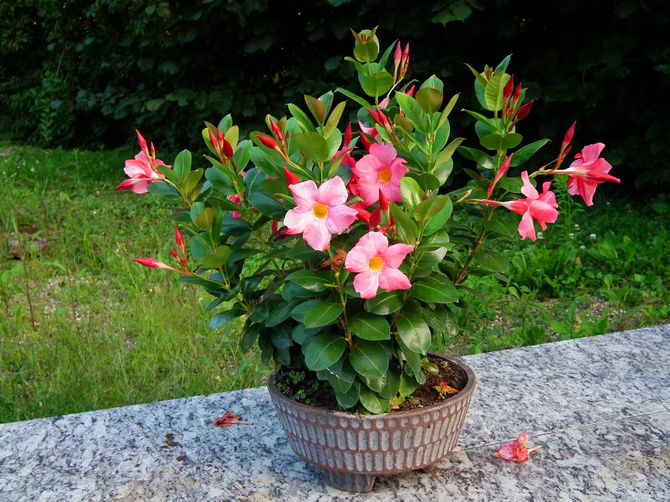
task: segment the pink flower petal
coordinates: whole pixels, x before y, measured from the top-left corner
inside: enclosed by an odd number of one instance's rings
[[[331,235],[327,228],[324,220],[315,219],[311,223],[307,225],[303,233],[303,237],[309,246],[316,250],[324,251],[328,248],[331,239]]]
[[[284,224],[287,228],[287,232],[290,234],[295,234],[302,233],[305,229],[315,218],[311,209],[306,209],[296,208],[288,211],[284,218]]]
[[[522,239],[528,238],[532,241],[536,241],[536,235],[532,217],[529,209],[526,213],[524,213],[518,227],[518,232]]]
[[[376,296],[379,285],[379,273],[368,272],[358,273],[353,282],[354,288],[361,296],[361,298],[366,299],[374,298]]]
[[[522,194],[528,198],[533,199],[537,198],[539,194],[535,188],[530,182],[529,177],[527,171],[522,171],[521,177],[523,182],[523,186],[521,190]]]
[[[338,176],[324,182],[318,189],[318,193],[316,200],[329,206],[337,206],[345,204],[348,197],[348,193],[345,185],[342,179]]]
[[[316,202],[316,199],[318,195],[318,189],[316,185],[313,181],[310,180],[288,186],[294,198],[297,208],[306,208],[311,209]]]
[[[338,206],[328,208],[328,215],[326,219],[326,225],[330,233],[339,235],[348,229],[351,224],[356,221],[358,213],[355,209],[342,205]]]
[[[384,267],[380,273],[379,282],[379,287],[384,290],[388,291],[401,290],[405,290],[411,288],[411,283],[406,275],[396,268]]]
[[[369,248],[356,245],[347,255],[345,261],[345,267],[347,271],[359,273],[369,272],[369,262],[375,255],[374,250]]]
[[[383,256],[384,263],[388,266],[394,268],[398,268],[402,263],[407,255],[408,254],[413,251],[413,246],[405,244],[394,244],[389,247],[384,251]]]
[[[381,164],[386,166],[390,166],[397,157],[397,153],[394,147],[390,145],[373,144],[370,148],[370,154],[377,158]]]
[[[584,146],[581,152],[582,160],[584,164],[590,164],[596,161],[605,147],[605,144],[600,142],[598,143]]]

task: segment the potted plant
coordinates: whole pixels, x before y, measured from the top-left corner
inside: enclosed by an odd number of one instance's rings
[[[141,151],[125,165],[128,178],[117,187],[173,200],[183,207],[177,214],[175,267],[151,258],[133,259],[144,266],[177,272],[182,282],[201,286],[214,298],[206,310],[214,311],[217,327],[241,317],[245,320],[240,344],[245,351],[258,344],[263,362],[276,365],[268,388],[295,453],[325,470],[332,485],[355,491],[370,491],[377,475],[431,467],[455,446],[476,381],[472,372],[464,363],[429,353],[434,336],[444,331],[468,275],[491,269],[484,242],[518,233],[522,239],[536,240],[535,222],[544,230],[559,214],[551,183],[552,176],[568,176],[568,191],[591,205],[597,184],[618,180],[607,173],[612,168],[600,155],[603,143],[586,146],[568,168],[561,168],[570,150],[575,124],[568,129],[554,161],[531,172],[524,167],[549,140],[539,140],[523,146],[517,124],[527,116],[534,102],[525,100],[525,90],[507,71],[509,56],[495,67],[473,72],[475,93],[483,112],[463,110],[475,120],[475,139],[450,138],[449,118],[459,95],[446,101],[442,82],[434,75],[421,82],[408,79],[409,45],[391,44],[382,55],[375,29],[356,32],[352,62],[364,95],[340,88],[317,97],[305,96],[306,109],[289,103],[287,117],[265,116],[269,132],[253,132],[244,140],[229,115],[203,129],[207,167],[194,167],[189,151],[179,153],[171,166],[162,162],[138,132]],[[462,155],[468,180],[458,187],[453,181],[454,153]],[[516,228],[495,218],[505,209],[522,217]],[[532,180],[545,178],[539,193]],[[188,234],[188,250],[181,232]]]

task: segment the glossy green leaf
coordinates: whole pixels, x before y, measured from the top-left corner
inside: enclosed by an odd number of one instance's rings
[[[380,292],[373,298],[366,301],[364,305],[365,310],[371,313],[379,315],[388,315],[400,309],[403,305],[402,294],[397,291],[391,291],[389,292]]]
[[[405,362],[411,373],[419,384],[425,383],[426,379],[422,367],[422,357],[417,353],[409,349],[404,343],[400,337],[397,341],[400,351]]]
[[[365,99],[361,97],[346,89],[338,87],[335,92],[339,92],[348,98],[352,100],[358,104],[365,109],[370,109],[375,107],[371,104]]]
[[[545,145],[550,141],[547,139],[542,139],[526,145],[515,152],[509,165],[513,167],[522,165],[526,162]]]
[[[360,391],[359,400],[362,406],[369,412],[373,414],[381,414],[387,412],[389,409],[389,400],[382,397],[373,391],[363,386]]]
[[[321,328],[307,328],[302,324],[297,324],[293,329],[291,334],[292,338],[297,344],[302,345],[311,337],[317,334],[321,331]]]
[[[242,332],[239,344],[240,344],[240,349],[244,352],[248,352],[256,343],[259,339],[260,329],[261,328],[259,324],[252,324],[246,323]]]
[[[457,289],[449,279],[444,276],[437,275],[429,277],[423,278],[413,284],[410,293],[411,297],[430,303],[435,303],[441,304],[457,302],[459,294]]]
[[[361,375],[374,379],[382,377],[388,369],[389,359],[389,355],[380,342],[357,340],[354,346],[349,353],[349,361],[356,372]]]
[[[420,315],[412,313],[402,313],[396,318],[396,323],[398,335],[402,340],[405,346],[414,352],[425,355],[430,347],[431,341],[431,334],[430,329]]]
[[[391,89],[393,82],[393,76],[388,72],[383,70],[381,71],[376,71],[370,74],[359,74],[359,81],[364,92],[371,97],[378,97],[383,95]]]
[[[405,175],[400,182],[400,189],[403,202],[405,206],[411,209],[420,203],[425,194],[415,179]]]
[[[308,312],[306,314],[304,318],[305,327],[312,328],[329,325],[337,321],[343,310],[342,304],[333,302],[331,303],[325,303],[314,307]]]
[[[510,133],[503,135],[496,133],[495,133],[484,136],[480,140],[481,145],[490,150],[496,151],[514,148],[520,144],[523,139],[522,135],[515,133]]]
[[[346,105],[346,100],[336,105],[333,111],[328,118],[325,126],[324,133],[325,138],[331,137],[330,136],[337,127],[343,113]]]
[[[186,150],[182,150],[176,157],[173,165],[173,169],[178,178],[179,179],[174,181],[179,184],[187,177],[191,170],[191,165],[192,159],[190,151]]]
[[[345,393],[336,393],[336,399],[339,405],[344,409],[349,409],[353,408],[357,404],[359,400],[360,386],[359,382],[355,381],[349,390]]]
[[[501,110],[504,102],[503,97],[503,92],[505,87],[510,79],[510,75],[503,73],[497,73],[486,84],[484,91],[484,97],[487,109],[491,111],[497,111]]]
[[[318,292],[325,291],[327,288],[327,284],[332,283],[332,278],[330,274],[326,272],[320,272],[308,270],[299,270],[290,274],[286,278],[286,280],[294,283],[309,291]]]
[[[326,305],[326,303],[320,300],[316,300],[312,299],[301,303],[294,307],[291,312],[291,317],[297,321],[303,323],[308,312],[317,307]],[[313,293],[309,292],[309,297],[314,297]]]
[[[390,333],[390,326],[386,318],[377,315],[366,313],[361,313],[354,316],[349,322],[349,328],[357,337],[366,340],[387,340],[391,338]]]
[[[396,222],[396,230],[398,238],[404,243],[413,244],[419,233],[419,230],[416,224],[400,207],[395,204],[389,204],[391,214]]]
[[[327,141],[322,136],[315,132],[309,131],[297,135],[292,138],[292,142],[305,157],[316,162],[325,162],[330,160],[329,153],[329,147]]]
[[[343,354],[346,347],[346,342],[343,337],[329,333],[325,333],[310,338],[306,344],[302,347],[306,366],[313,371],[321,371],[331,366],[337,362]]]
[[[314,125],[306,114],[297,106],[295,104],[289,103],[287,106],[290,112],[300,125],[303,131],[314,131]]]
[[[356,378],[356,373],[346,357],[342,357],[333,365],[327,368],[323,371],[328,381],[336,393],[345,394],[350,390]]]
[[[281,301],[274,304],[270,307],[268,316],[264,323],[266,327],[273,327],[279,325],[290,317],[293,309],[298,303],[297,301],[291,302],[287,302]]]
[[[421,132],[426,133],[428,132],[428,115],[422,109],[414,98],[404,93],[396,92],[395,96],[398,103],[405,116],[416,129]]]

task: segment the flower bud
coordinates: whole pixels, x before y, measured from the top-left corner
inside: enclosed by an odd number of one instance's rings
[[[284,168],[284,172],[287,185],[288,186],[296,184],[301,182],[300,181],[299,179],[293,172],[289,171],[285,166]]]
[[[379,41],[375,33],[376,32],[376,28],[372,30],[363,30],[358,33],[352,32],[355,38],[354,57],[360,62],[369,63],[375,61],[379,53]]]
[[[277,143],[271,138],[267,136],[262,135],[258,135],[257,137],[260,142],[265,146],[270,149],[274,150],[278,148]]]
[[[532,99],[520,107],[517,113],[516,120],[518,121],[522,120],[527,117],[533,105],[534,101]]]

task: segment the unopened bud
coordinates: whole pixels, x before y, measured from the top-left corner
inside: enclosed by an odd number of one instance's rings
[[[267,136],[262,135],[258,135],[257,137],[260,142],[265,146],[270,149],[274,150],[278,148],[277,143],[271,138]]]

